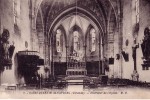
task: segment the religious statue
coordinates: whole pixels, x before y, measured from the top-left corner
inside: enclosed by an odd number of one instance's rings
[[[135,69],[131,75],[133,81],[139,81],[139,75],[137,71]]]
[[[14,42],[12,45],[10,45],[8,39],[9,41],[10,36],[9,31],[6,29],[4,29],[2,35],[0,37],[0,66],[1,68],[7,66],[11,66],[12,64],[12,59],[11,61],[13,53],[15,48],[14,46]]]
[[[73,42],[73,46],[75,51],[77,52],[78,51],[80,46],[78,45],[80,45],[79,42],[79,35],[78,31],[76,31],[72,34],[74,35]]]
[[[9,40],[8,42],[9,36],[10,38],[9,31],[5,29],[4,30],[2,34],[0,43],[1,45],[1,53],[4,58],[4,59],[8,59],[9,54],[8,51]]]
[[[143,56],[143,58],[146,60],[150,60],[150,43],[149,45],[150,41],[150,30],[147,26],[144,31],[144,36],[143,43],[141,45],[144,58]]]

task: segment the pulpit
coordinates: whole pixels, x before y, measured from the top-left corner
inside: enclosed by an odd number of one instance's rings
[[[19,51],[17,55],[18,57],[18,69],[19,75],[23,76],[25,79],[26,84],[30,84],[34,82],[39,81],[37,80],[39,76],[37,72],[37,71],[40,67],[38,66],[44,65],[44,59],[40,58],[39,53],[36,51]]]

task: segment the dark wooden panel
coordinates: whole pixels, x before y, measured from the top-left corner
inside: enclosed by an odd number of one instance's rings
[[[67,66],[66,62],[54,62],[54,75],[66,75]]]
[[[91,62],[88,62],[86,63],[87,75],[91,76],[95,76],[99,75],[99,61],[95,61]]]

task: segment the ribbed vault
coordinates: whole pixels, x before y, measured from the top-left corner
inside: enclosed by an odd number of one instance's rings
[[[119,12],[119,8],[120,0],[36,0],[35,5],[35,15],[37,11],[37,15],[36,16],[38,17],[40,13],[39,14],[39,10],[41,10],[43,21],[36,23],[37,25],[42,24],[45,30],[44,29],[45,34],[48,34],[52,24],[55,18],[62,12],[72,7],[76,6],[84,9],[88,12],[92,13],[94,17],[98,19],[99,23],[100,22],[105,33],[107,33],[107,28],[106,28],[108,23],[107,22],[109,18],[108,16],[110,12],[113,9],[114,14],[116,19]],[[36,20],[38,20],[37,17]]]
[[[93,21],[98,27],[98,28],[101,32],[103,38],[102,43],[103,44],[104,44],[104,42],[109,50],[109,45],[113,45],[114,37],[113,39],[116,29],[119,29],[119,19],[121,11],[120,10],[121,5],[120,0],[36,0],[35,3],[34,12],[36,25],[37,35],[42,37],[43,38],[39,37],[39,41],[42,40],[46,43],[45,45],[45,49],[47,52],[48,48],[47,50],[49,43],[48,43],[49,41],[51,36],[54,31],[55,25],[63,18],[67,18],[65,17],[77,13],[81,15],[82,13],[83,17],[89,17],[89,19],[93,20]],[[78,26],[82,27],[81,23],[77,22],[78,24]],[[74,16],[71,21],[73,21],[70,23],[74,23]],[[48,53],[45,52],[45,55],[49,54]],[[78,17],[78,20],[80,20],[80,17]]]

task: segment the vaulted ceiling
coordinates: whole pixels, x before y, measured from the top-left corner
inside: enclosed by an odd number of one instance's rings
[[[109,18],[112,14],[112,11],[114,16],[113,16],[116,21],[120,11],[120,0],[39,0],[39,5],[37,14],[36,23],[36,27],[39,38],[42,37],[41,40],[42,40],[44,34],[48,34],[51,26],[53,22],[56,18],[59,15],[63,12],[72,7],[77,7],[81,8],[90,13],[98,20],[105,32],[107,31],[107,26]],[[66,12],[65,15],[67,14]]]

